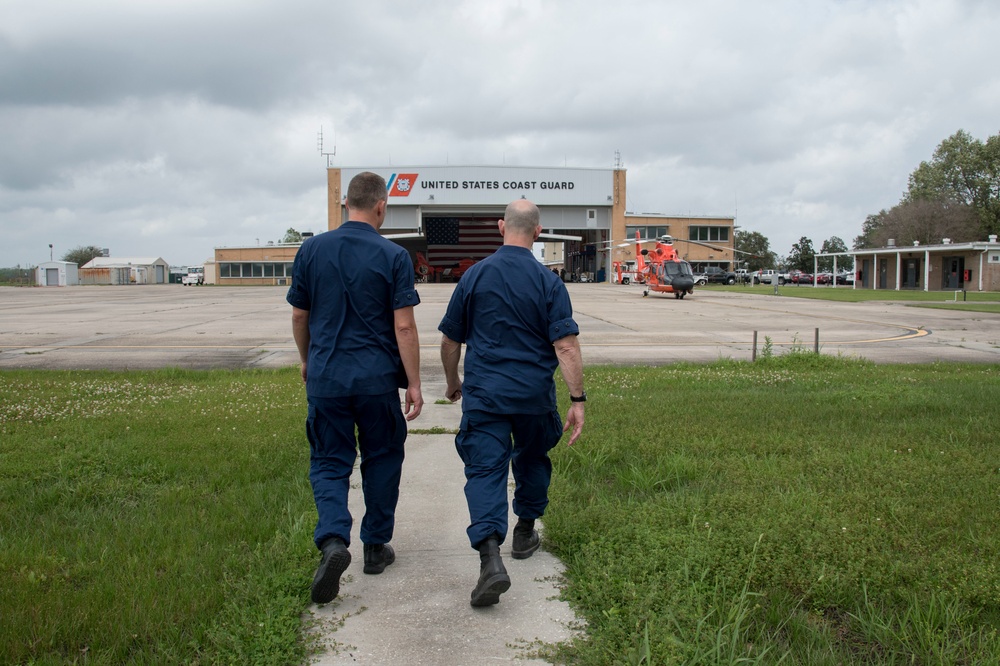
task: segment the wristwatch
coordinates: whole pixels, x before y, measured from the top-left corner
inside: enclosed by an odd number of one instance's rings
[[[587,402],[587,395],[585,391],[579,396],[570,395],[571,402]]]

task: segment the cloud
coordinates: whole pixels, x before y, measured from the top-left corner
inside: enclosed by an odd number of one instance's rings
[[[878,0],[652,2],[532,1],[396,3],[380,0],[363,3],[165,0],[58,3],[51,0],[9,0],[0,7],[0,225],[0,266],[44,260],[49,241],[64,251],[80,243],[111,247],[114,254],[159,255],[176,264],[201,262],[217,246],[278,239],[288,227],[318,231],[325,228],[325,160],[317,152],[317,130],[324,128],[324,149],[340,165],[502,164],[610,167],[618,150],[628,170],[628,206],[634,211],[685,214],[736,214],[740,227],[765,234],[780,254],[805,234],[818,246],[832,235],[853,239],[867,215],[897,203],[909,173],[945,138],[961,128],[982,139],[997,132],[1000,85],[989,70],[1000,21],[1000,6],[976,0]]]

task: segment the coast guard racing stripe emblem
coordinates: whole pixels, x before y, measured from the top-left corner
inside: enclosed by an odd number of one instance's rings
[[[387,184],[388,196],[398,196],[403,197],[408,196],[414,187],[419,174],[413,173],[405,173],[395,174],[391,175]]]

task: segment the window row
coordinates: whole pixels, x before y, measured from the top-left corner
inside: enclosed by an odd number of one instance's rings
[[[730,227],[706,226],[691,226],[689,229],[689,240],[696,241],[705,241],[728,242],[730,237]]]
[[[291,277],[294,262],[219,262],[219,278],[260,278]]]
[[[626,226],[626,236],[625,241],[633,241],[638,230],[641,239],[648,240],[658,239],[662,236],[669,234],[669,226]]]

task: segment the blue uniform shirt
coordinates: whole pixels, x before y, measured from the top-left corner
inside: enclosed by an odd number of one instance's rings
[[[353,395],[378,395],[405,387],[407,383],[395,335],[394,310],[419,304],[419,297],[414,288],[414,267],[406,250],[381,236],[370,224],[348,221],[338,228],[307,239],[296,254],[293,267],[293,281],[285,299],[293,306],[309,312],[310,343],[308,352],[307,395],[315,397],[343,397]]]
[[[479,410],[500,414],[540,414],[556,409],[555,381],[552,377],[559,363],[552,343],[559,339],[580,332],[572,316],[572,307],[567,290],[558,276],[542,266],[528,249],[505,244],[491,256],[468,269],[455,288],[439,330],[453,341],[466,344],[463,386],[463,411]]]

